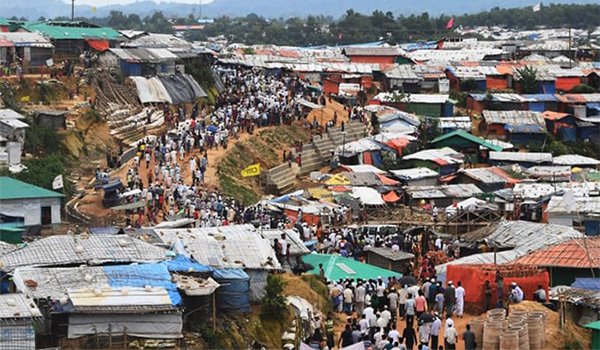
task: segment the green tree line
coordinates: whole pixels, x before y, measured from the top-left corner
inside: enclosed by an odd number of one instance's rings
[[[431,16],[427,13],[395,16],[392,12],[375,11],[371,14],[361,14],[350,9],[339,19],[319,15],[302,18],[297,17],[270,19],[253,14],[243,17],[231,18],[224,16],[215,19],[214,23],[206,25],[203,30],[185,33],[188,40],[203,40],[211,36],[225,35],[230,41],[249,44],[268,44],[301,46],[338,45],[385,40],[392,43],[425,40],[434,40],[455,34],[445,27],[449,19],[454,16],[454,27],[495,26],[524,30],[545,27],[549,28],[566,27],[585,29],[591,32],[600,22],[600,5],[596,4],[581,5],[575,4],[551,4],[542,7],[541,11],[533,13],[531,7],[504,9],[497,7],[490,10],[474,14]],[[151,16],[141,17],[136,14],[126,15],[119,11],[112,11],[108,17],[101,18],[79,19],[118,29],[128,29],[164,33],[173,33],[172,24],[193,24],[197,21],[193,14],[186,17],[168,18],[161,12],[156,12]],[[57,18],[63,20],[68,18]]]

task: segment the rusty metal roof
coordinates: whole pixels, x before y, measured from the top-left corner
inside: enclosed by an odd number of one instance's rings
[[[513,263],[552,267],[587,268],[598,268],[600,265],[600,238],[584,238],[570,240],[562,243],[533,253],[522,257],[514,261]]]

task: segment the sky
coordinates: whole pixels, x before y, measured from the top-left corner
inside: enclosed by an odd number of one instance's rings
[[[75,3],[81,5],[89,5],[97,7],[107,5],[124,4],[122,5],[133,3],[140,0],[75,0]],[[185,3],[198,4],[200,0],[173,0],[165,1],[151,0],[158,3],[161,2],[172,2]],[[202,0],[203,5],[204,4],[212,2],[212,0]],[[72,2],[69,0],[62,0],[62,1],[70,4]]]

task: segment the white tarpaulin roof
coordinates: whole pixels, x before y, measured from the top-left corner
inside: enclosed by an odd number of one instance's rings
[[[352,195],[358,198],[362,204],[369,205],[385,205],[385,201],[384,201],[379,193],[374,189],[367,187],[352,187]]]
[[[159,102],[165,102],[172,103],[171,98],[168,93],[161,81],[155,77],[148,79],[141,77],[133,76],[129,78],[135,82],[138,96],[142,104],[146,103]]]

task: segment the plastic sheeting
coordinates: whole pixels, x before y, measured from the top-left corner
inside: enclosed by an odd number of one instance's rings
[[[172,104],[179,104],[183,103],[194,102],[197,98],[206,97],[206,94],[198,84],[191,76],[187,75],[175,74],[177,75],[161,76],[158,77],[164,86],[172,100]]]
[[[203,265],[198,263],[194,260],[185,256],[181,255],[177,255],[174,259],[164,262],[170,272],[189,272],[191,268],[195,272],[209,272],[213,270],[211,267]]]
[[[180,313],[168,313],[166,314],[93,314],[89,315],[83,314],[71,314],[69,317],[68,338],[73,339],[88,335],[108,335],[110,330],[110,334],[114,336],[123,334],[125,329],[127,329],[127,335],[137,337],[146,338],[171,339],[182,338],[183,321]]]
[[[216,269],[213,273],[213,277],[221,286],[216,293],[217,308],[234,312],[241,313],[250,312],[250,277],[242,269]]]
[[[155,77],[148,79],[143,77],[135,76],[130,77],[135,83],[139,99],[142,104],[156,102],[165,102],[172,103],[171,97],[165,88],[160,80]]]
[[[265,290],[267,283],[267,277],[270,271],[265,270],[249,269],[245,271],[250,278],[250,301],[260,301],[266,294]]]
[[[171,277],[168,269],[165,264],[145,264],[143,265],[106,266],[103,269],[108,279],[108,284],[112,287],[138,287],[143,288],[148,285],[155,287],[164,287],[169,295],[172,305],[180,305],[182,301],[179,293],[176,284],[171,281]]]
[[[385,205],[385,201],[382,199],[380,194],[375,190],[371,188],[367,187],[352,187],[352,195],[359,198],[361,203],[367,205]]]
[[[571,285],[572,288],[578,288],[591,290],[600,291],[600,278],[576,278],[575,281]]]

